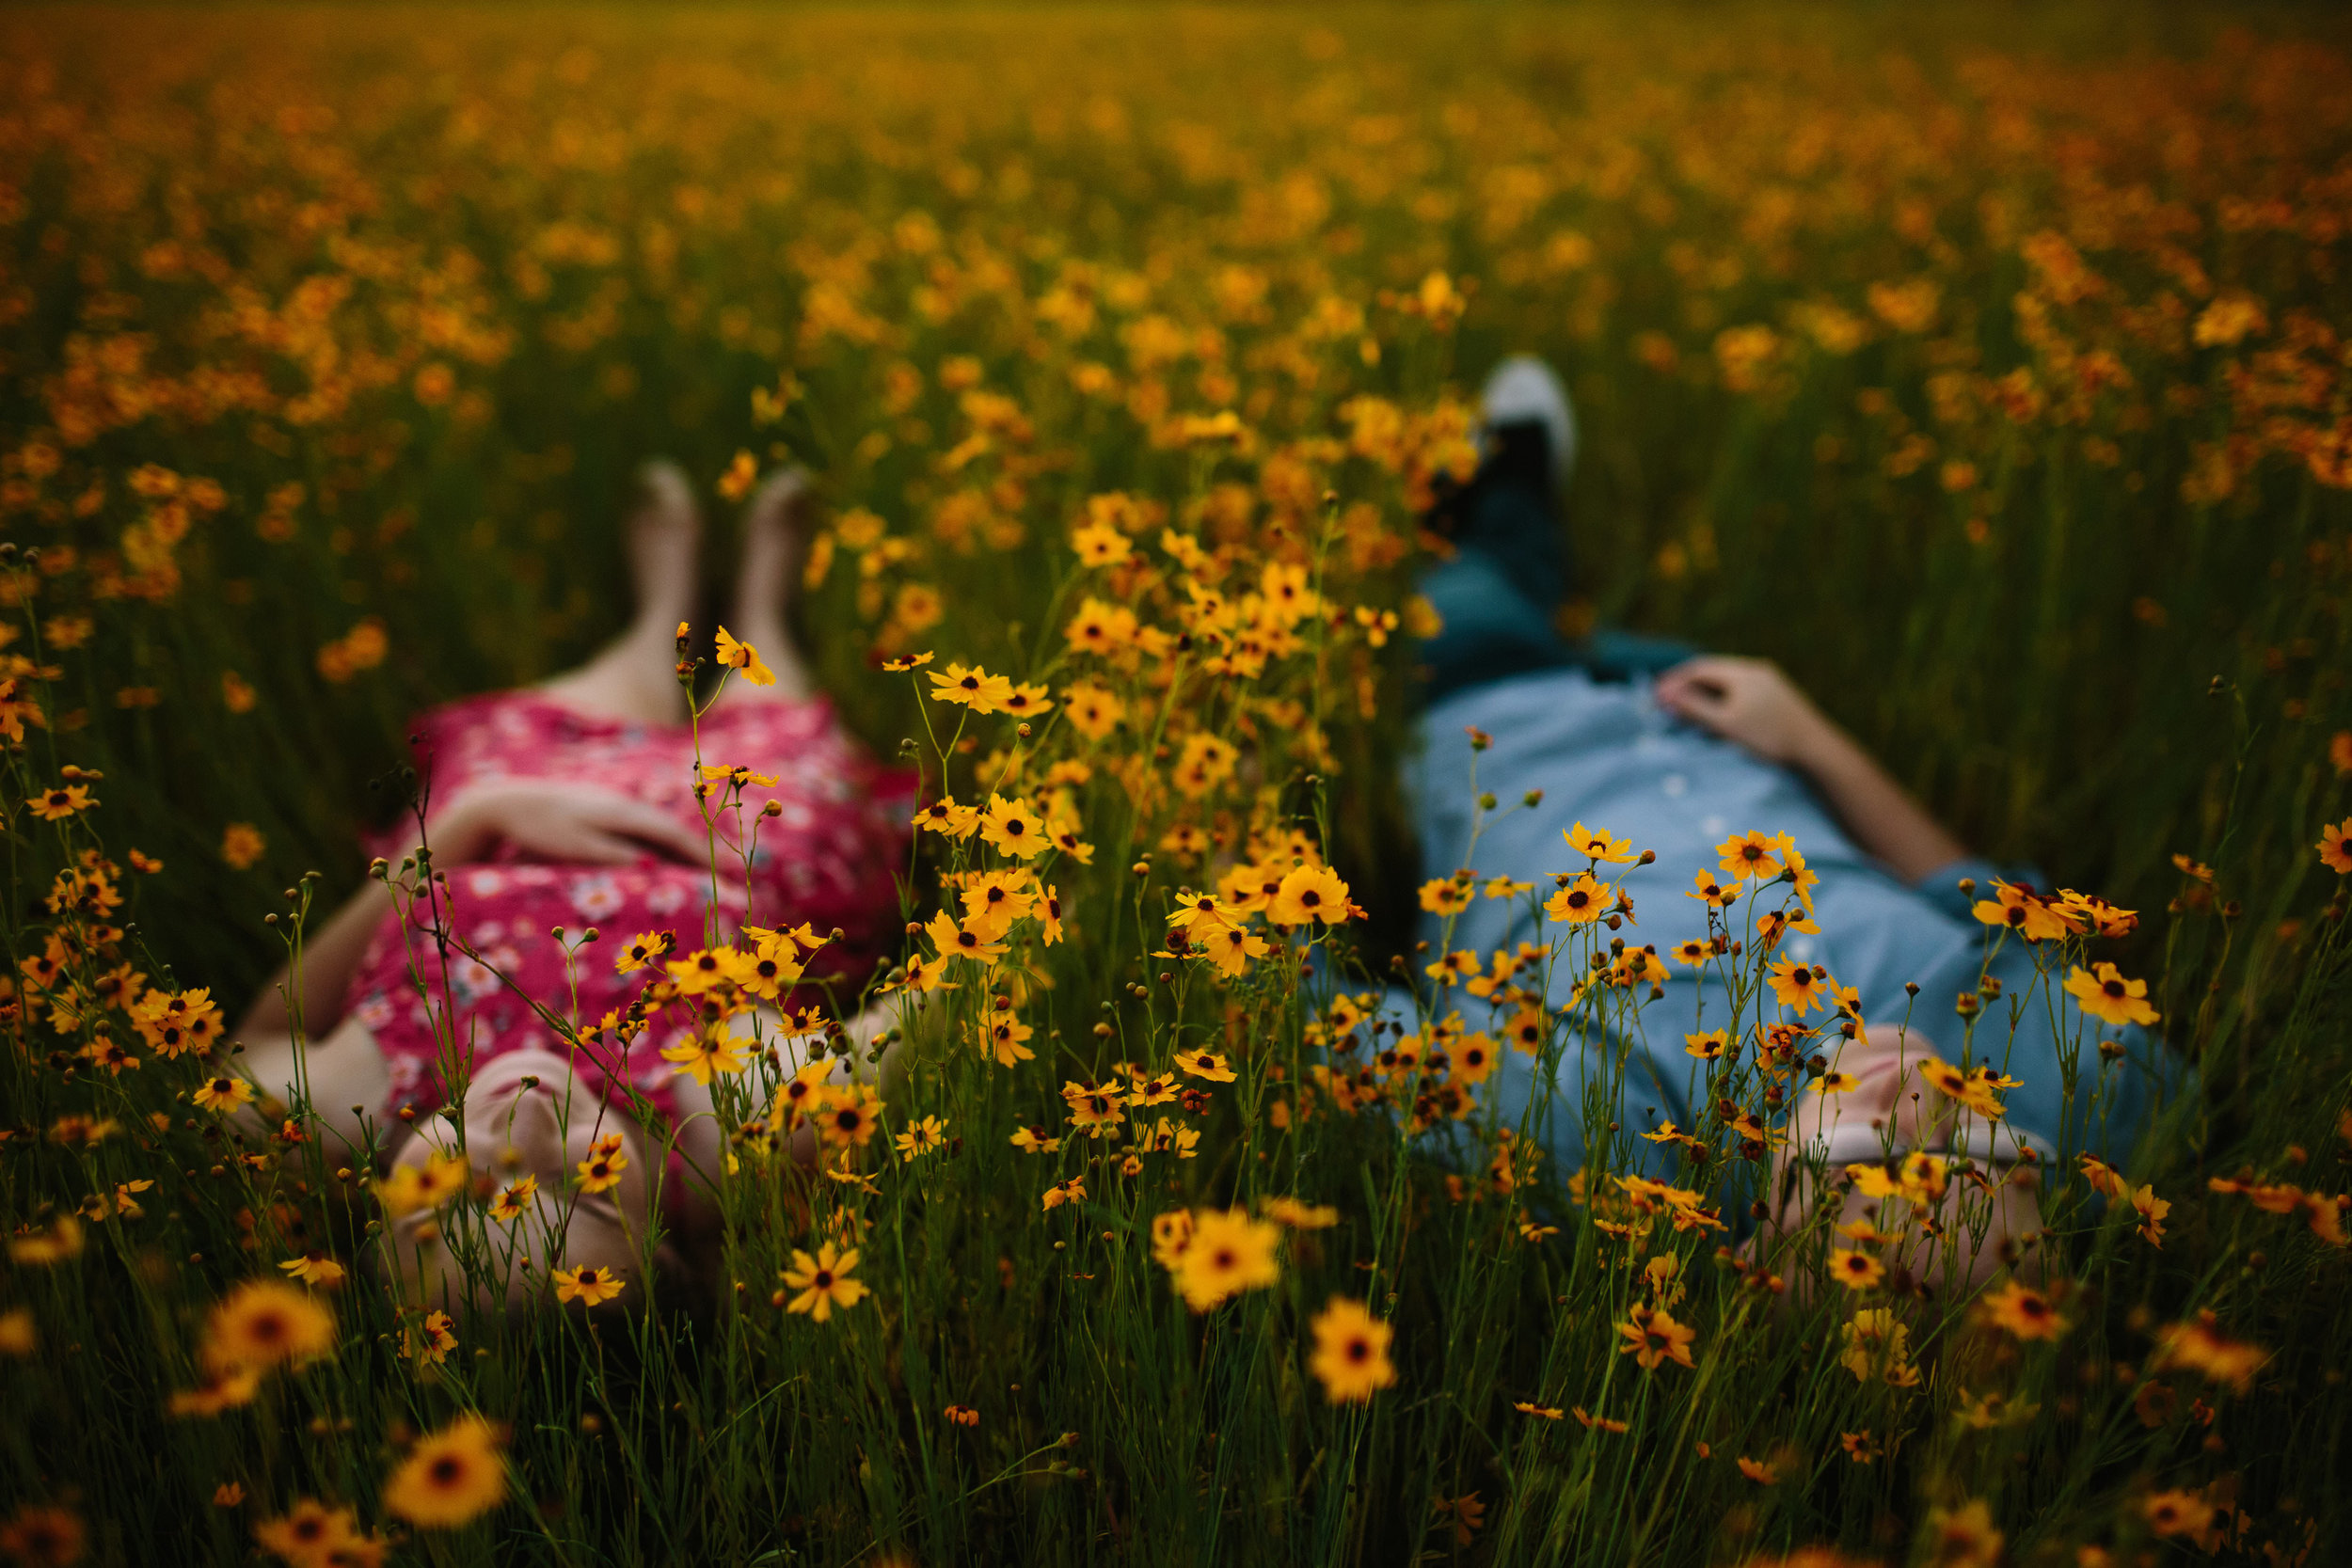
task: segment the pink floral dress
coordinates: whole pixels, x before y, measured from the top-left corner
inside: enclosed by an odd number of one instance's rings
[[[449,867],[441,918],[481,958],[433,941],[434,912],[421,900],[405,922],[389,916],[375,935],[352,990],[351,1015],[371,1031],[391,1071],[388,1112],[440,1104],[442,1038],[481,1064],[520,1048],[568,1050],[529,1002],[590,1030],[608,1010],[627,1007],[651,975],[617,973],[615,959],[637,934],[670,930],[680,953],[704,946],[713,888],[709,869],[645,853],[629,864],[547,863],[501,843],[481,862]],[[717,903],[723,942],[746,924],[843,931],[809,963],[810,979],[834,974],[844,1006],[855,999],[880,956],[896,948],[899,909],[894,873],[904,866],[914,775],[882,767],[842,731],[830,702],[761,699],[725,702],[700,721],[700,756],[707,767],[743,767],[777,782],[745,786],[739,819],[754,844],[748,879],[738,851],[737,814],[713,809],[721,847]],[[426,828],[470,790],[530,779],[589,784],[654,804],[701,833],[704,819],[693,791],[695,739],[691,729],[595,717],[537,692],[510,691],[460,701],[427,713],[416,728],[419,770],[430,781]],[[618,1106],[631,1085],[665,1116],[675,1114],[674,1068],[659,1053],[689,1032],[683,1007],[672,1006],[624,1051],[591,1044],[572,1053],[580,1084]],[[550,930],[559,926],[573,944],[591,927],[601,936],[569,960]],[[756,815],[771,800],[780,816]],[[804,988],[795,1005],[818,999]]]

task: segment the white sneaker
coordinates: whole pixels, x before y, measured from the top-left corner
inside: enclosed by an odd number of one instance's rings
[[[1490,373],[1480,395],[1486,427],[1531,421],[1541,424],[1547,434],[1550,481],[1555,495],[1564,494],[1577,456],[1578,429],[1572,404],[1563,382],[1548,363],[1536,356],[1523,354],[1507,356]]]

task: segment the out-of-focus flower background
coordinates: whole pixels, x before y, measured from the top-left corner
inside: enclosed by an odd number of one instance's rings
[[[1422,413],[1514,348],[1563,365],[1587,429],[1571,501],[1581,621],[1616,620],[1781,658],[1975,840],[2144,901],[2169,893],[2169,853],[2209,847],[2236,765],[2234,699],[2204,700],[2210,676],[2236,683],[2268,788],[2239,801],[2242,847],[2307,836],[2280,814],[2321,782],[2321,730],[2341,711],[2343,483],[2352,476],[2343,327],[2346,60],[2326,45],[2181,20],[2171,39],[2056,22],[2019,37],[1991,21],[1797,23],[1476,8],[1380,17],[1230,11],[467,15],[372,11],[24,14],[9,18],[0,325],[6,528],[39,562],[40,657],[69,666],[74,749],[135,765],[141,831],[183,863],[218,864],[230,823],[251,823],[264,847],[243,879],[187,878],[183,897],[252,896],[313,865],[345,880],[367,780],[397,761],[401,721],[428,699],[536,677],[593,649],[625,609],[616,527],[631,466],[668,451],[714,481],[738,450],[809,462],[834,505],[834,566],[814,595],[816,655],[887,749],[911,716],[864,668],[870,646],[933,642],[992,659],[1030,637],[1071,517],[1100,491],[1179,505],[1191,460],[1176,421],[1232,408],[1254,438],[1191,506],[1231,537],[1294,522],[1389,436],[1342,414],[1360,395]],[[174,949],[250,978],[243,929]],[[1462,293],[1451,333],[1413,310],[1432,274]]]

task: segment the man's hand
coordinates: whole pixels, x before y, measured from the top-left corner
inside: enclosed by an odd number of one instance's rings
[[[1820,754],[1834,731],[1831,723],[1774,663],[1756,658],[1708,656],[1689,660],[1659,675],[1653,689],[1657,702],[1670,712],[1735,743],[1764,761],[1785,766],[1803,766]]]
[[[1692,659],[1657,677],[1655,698],[1668,711],[1729,740],[1767,763],[1792,768],[1812,782],[1859,847],[1912,883],[1960,860],[1965,852],[1961,843],[1926,813],[1862,747],[1825,715],[1772,662],[1753,658],[1708,656]]]
[[[588,785],[532,781],[482,786],[463,796],[436,821],[430,842],[439,863],[464,863],[481,859],[501,841],[512,845],[531,860],[576,863],[626,863],[649,851],[687,863],[702,863],[708,851],[705,835],[657,807],[627,796]]]

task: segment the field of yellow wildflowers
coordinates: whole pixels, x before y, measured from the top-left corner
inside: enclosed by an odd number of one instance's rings
[[[2352,848],[2352,56],[2341,40],[2084,7],[2026,24],[1633,8],[499,11],[21,8],[0,13],[0,706],[9,883],[0,1084],[0,1554],[23,1562],[2341,1562],[2348,1552],[2352,974],[2342,927]],[[882,1096],[785,1078],[755,1052],[707,1058],[731,1147],[709,1275],[508,1317],[411,1308],[386,1287],[376,1237],[422,1208],[469,1261],[523,1237],[489,1174],[441,1163],[395,1181],[326,1157],[295,1105],[247,1136],[231,1016],[404,806],[405,721],[434,700],[541,677],[593,650],[626,613],[619,515],[634,466],[666,452],[718,502],[786,461],[813,470],[826,508],[804,574],[810,658],[876,752],[925,769],[904,957],[886,977],[906,1068]],[[1714,866],[1616,867],[1630,911],[1553,924],[1549,951],[1426,964],[1408,923],[1472,892],[1411,861],[1392,771],[1410,736],[1419,510],[1474,458],[1467,388],[1518,348],[1563,366],[1584,420],[1566,631],[1621,623],[1777,658],[1973,842],[2108,897],[2033,903],[2044,984],[2102,959],[2138,978],[2199,1089],[2131,1169],[2067,1158],[2046,1175],[2047,1267],[1975,1294],[1891,1268],[1827,1215],[1767,1259],[1737,1238],[1813,1023],[1777,1037],[1762,943],[1716,956],[1759,1039],[1715,1064],[1677,1184],[1633,1176],[1629,1132],[1576,1172],[1543,1168],[1486,1099],[1495,1053],[1603,1040],[1642,1006],[1641,909]],[[1875,1172],[1896,1229],[1985,1173],[1935,1162]],[[1359,996],[1406,974],[1430,1006],[1420,1034],[1365,1045]],[[1559,964],[1594,977],[1563,1012],[1518,978]],[[739,1015],[759,992],[748,971],[702,996]]]

